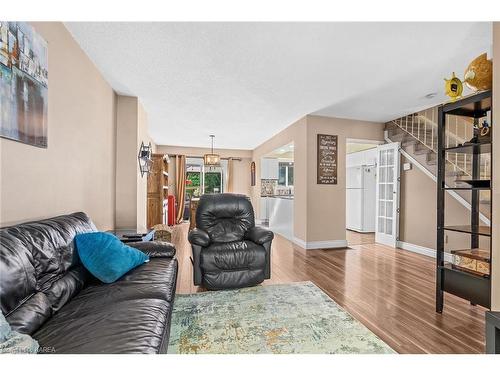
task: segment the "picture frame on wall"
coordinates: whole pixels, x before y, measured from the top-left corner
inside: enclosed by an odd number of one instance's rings
[[[256,184],[256,166],[254,161],[252,161],[251,166],[251,186],[255,186]]]
[[[337,184],[338,160],[338,135],[317,134],[317,184],[328,185],[333,185]]]
[[[12,22],[0,21],[0,137],[47,149],[48,105],[48,45],[41,35],[30,25],[24,22]]]

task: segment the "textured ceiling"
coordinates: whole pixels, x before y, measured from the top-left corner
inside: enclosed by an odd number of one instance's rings
[[[455,70],[460,77],[470,60],[484,51],[491,51],[491,23],[66,23],[67,27],[117,93],[139,97],[148,113],[151,135],[157,144],[206,147],[210,145],[209,134],[216,134],[216,148],[233,148],[252,149],[301,117],[311,113],[329,116],[376,121],[386,121],[444,101],[443,78]],[[424,99],[425,94],[438,93],[433,99]]]

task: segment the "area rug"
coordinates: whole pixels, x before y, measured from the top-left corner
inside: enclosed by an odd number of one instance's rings
[[[304,353],[341,354],[362,353],[380,354],[385,353],[395,353],[389,346],[344,310],[311,281],[287,284],[263,286],[233,290],[177,295],[175,299],[168,352],[180,354],[237,354],[272,353],[277,354]]]

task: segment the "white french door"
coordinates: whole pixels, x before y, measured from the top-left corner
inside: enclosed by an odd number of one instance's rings
[[[399,228],[399,219],[400,157],[399,150],[400,144],[396,142],[383,145],[377,147],[377,171],[376,204],[376,242],[393,247],[397,247],[398,234]]]

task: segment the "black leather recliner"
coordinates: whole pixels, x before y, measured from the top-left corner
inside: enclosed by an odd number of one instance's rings
[[[215,290],[253,286],[263,281],[270,278],[271,244],[274,235],[271,231],[255,226],[254,212],[250,199],[242,194],[204,194],[200,199],[196,213],[196,228],[190,231],[188,238],[192,246],[194,271],[193,275],[194,285],[201,285],[210,290]]]

